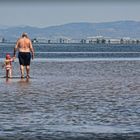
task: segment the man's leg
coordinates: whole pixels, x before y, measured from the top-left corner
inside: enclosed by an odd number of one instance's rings
[[[22,65],[20,65],[21,77],[22,78],[24,78],[24,66]]]
[[[28,64],[26,67],[27,78],[30,78],[29,74],[30,70],[30,66]]]

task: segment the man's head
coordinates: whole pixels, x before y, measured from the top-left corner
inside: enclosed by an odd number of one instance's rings
[[[23,32],[22,35],[22,37],[28,37],[27,33]]]

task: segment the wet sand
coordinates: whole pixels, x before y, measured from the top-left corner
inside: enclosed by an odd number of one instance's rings
[[[140,97],[139,93],[140,89],[140,61],[48,61],[50,60],[43,61],[33,61],[31,67],[31,79],[20,79],[19,63],[14,63],[13,78],[7,80],[3,78],[4,74],[4,70],[0,70],[0,123],[0,138],[4,139],[36,139],[66,139],[68,140],[73,139],[80,140],[104,139],[111,140],[109,139],[119,140],[123,139],[130,140],[136,140],[140,139]]]

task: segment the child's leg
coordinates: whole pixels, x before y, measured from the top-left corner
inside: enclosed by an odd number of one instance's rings
[[[9,74],[9,70],[6,70],[6,78],[8,78]]]
[[[9,71],[9,77],[12,78],[12,68],[10,68]]]

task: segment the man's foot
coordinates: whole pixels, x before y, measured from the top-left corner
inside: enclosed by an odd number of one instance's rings
[[[24,78],[23,74],[21,77],[22,78]]]
[[[29,74],[28,76],[27,74],[26,78],[30,78]]]

